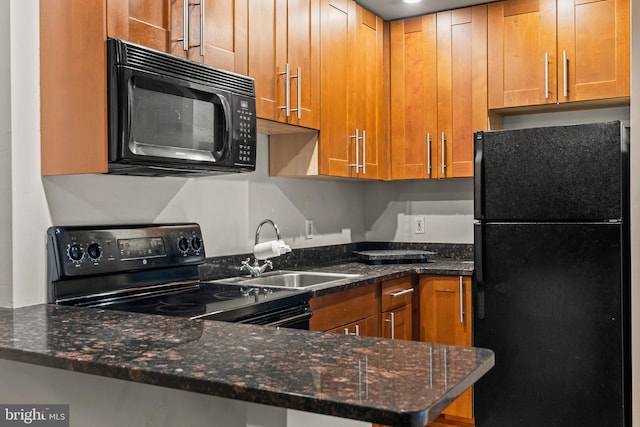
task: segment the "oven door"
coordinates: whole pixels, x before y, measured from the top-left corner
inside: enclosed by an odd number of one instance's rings
[[[114,65],[111,70],[109,94],[109,133],[110,161],[138,164],[193,167],[204,169],[216,164],[227,165],[232,141],[230,95],[207,86],[122,65]]]

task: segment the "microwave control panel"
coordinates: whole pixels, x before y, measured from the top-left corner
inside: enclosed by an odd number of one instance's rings
[[[243,166],[255,166],[256,158],[256,114],[255,99],[236,97],[234,100],[234,113],[238,123],[234,137],[237,145],[233,152],[235,164]]]

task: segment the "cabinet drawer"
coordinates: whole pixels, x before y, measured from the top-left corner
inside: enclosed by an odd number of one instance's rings
[[[382,282],[381,303],[381,311],[385,311],[411,303],[413,299],[414,289],[414,276],[408,276],[388,281]]]
[[[378,316],[380,304],[379,283],[365,286],[319,297],[310,299],[310,305],[313,312],[313,316],[310,320],[310,329],[317,331],[326,331],[372,316]]]

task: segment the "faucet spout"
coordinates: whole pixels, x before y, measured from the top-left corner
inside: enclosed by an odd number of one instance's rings
[[[258,226],[256,230],[255,237],[255,244],[256,246],[259,242],[259,238],[261,230],[263,225],[268,224],[266,223],[271,224],[275,231],[277,240],[281,240],[281,237],[280,232],[278,227],[272,220],[268,219],[264,219]]]
[[[241,270],[247,270],[252,277],[259,277],[267,268],[273,268],[272,262],[268,259],[261,267],[260,265],[254,247],[254,253],[255,259],[253,265],[250,264],[250,258],[242,262]],[[285,252],[289,252],[292,250],[281,241],[281,235],[278,227],[271,219],[264,219],[257,227],[255,235],[255,245],[257,246],[259,242],[260,234],[263,225],[270,224],[274,229],[276,233],[276,238],[281,246],[278,248],[277,252],[269,256],[277,256],[281,254],[281,249]]]

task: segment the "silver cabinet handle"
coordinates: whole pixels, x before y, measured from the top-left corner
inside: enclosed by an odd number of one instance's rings
[[[354,333],[350,333],[348,328],[344,328],[344,334],[346,335],[350,335],[359,336],[359,326],[357,323],[355,326],[355,331]]]
[[[301,93],[302,95],[301,87],[302,83],[301,72],[301,67],[297,67],[297,74],[292,76],[291,75],[291,79],[297,79],[297,108],[289,110],[293,112],[297,112],[297,119],[300,120],[301,118],[301,110],[302,112],[301,103]]]
[[[183,50],[188,52],[189,48],[189,0],[183,0],[183,40],[182,38],[183,44]]]
[[[463,277],[459,275],[459,291],[460,295],[459,299],[460,309],[459,307],[460,313],[460,323],[464,323],[464,294],[463,281]]]
[[[356,175],[359,171],[360,166],[359,161],[359,142],[360,138],[359,134],[359,130],[360,129],[356,128],[355,133],[355,135],[352,135],[348,138],[354,138],[355,140],[355,163],[347,165],[350,167],[355,167]]]
[[[404,289],[404,290],[393,293],[390,293],[390,296],[395,297],[396,297],[410,293],[412,293],[414,292],[414,288],[410,288],[408,289]]]
[[[395,314],[394,312],[390,312],[390,319],[386,319],[383,321],[391,323],[390,327],[391,329],[391,339],[395,339]]]
[[[441,169],[443,177],[444,177],[445,173],[446,163],[446,142],[445,133],[443,130],[441,137],[442,158],[441,159],[442,163],[442,167]]]
[[[432,171],[431,150],[431,140],[430,133],[427,133],[427,174],[431,176]]]
[[[285,75],[285,105],[278,108],[280,109],[284,109],[287,118],[291,115],[290,100],[290,82],[291,78],[290,69],[290,65],[288,62],[285,66],[285,71],[278,74],[281,75]]]
[[[563,73],[564,93],[564,97],[568,97],[568,69],[567,52],[565,49],[563,52]]]
[[[544,63],[545,61],[545,71],[544,69],[545,77],[545,98],[548,99],[549,97],[549,57],[548,52],[545,52]]]
[[[362,170],[362,174],[365,175],[366,173],[366,130],[363,130],[362,133],[362,164],[361,166]]]
[[[200,52],[200,56],[204,57],[204,43],[205,13],[205,0],[200,0]]]

